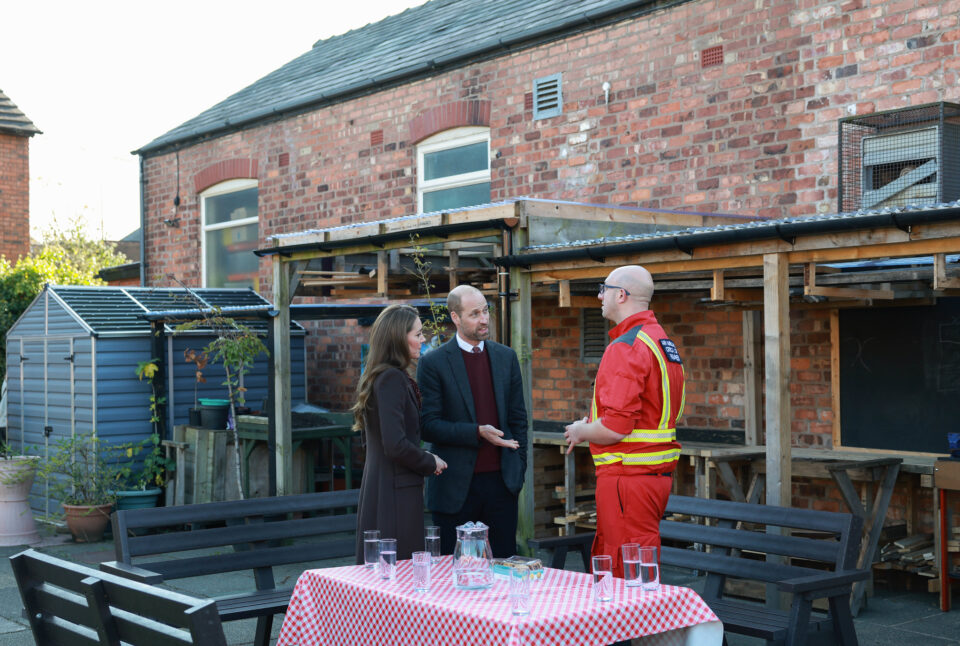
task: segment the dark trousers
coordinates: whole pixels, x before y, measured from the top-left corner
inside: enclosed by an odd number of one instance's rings
[[[497,558],[507,558],[517,553],[516,544],[516,535],[518,519],[518,497],[509,491],[504,484],[501,472],[473,473],[467,497],[459,513],[448,514],[436,512],[432,514],[434,523],[440,527],[441,549],[442,554],[452,554],[456,543],[456,527],[470,521],[481,521],[489,527],[489,539],[493,556]]]

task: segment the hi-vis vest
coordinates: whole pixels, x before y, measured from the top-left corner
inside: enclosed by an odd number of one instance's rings
[[[604,414],[598,397],[597,388],[602,373],[615,371],[614,363],[631,359],[634,353],[644,353],[652,357],[654,363],[636,395],[640,402],[640,409],[634,420],[635,427],[619,443],[604,446],[591,444],[590,448],[598,475],[638,475],[673,471],[680,455],[680,446],[676,439],[676,425],[684,406],[685,395],[684,372],[679,353],[657,323],[644,330],[644,324],[637,324],[611,342],[602,361],[594,389],[590,420],[595,420]]]

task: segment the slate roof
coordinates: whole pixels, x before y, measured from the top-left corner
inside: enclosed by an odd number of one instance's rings
[[[147,312],[196,311],[200,307],[184,288],[158,288],[48,285],[48,289],[67,305],[95,334],[132,335],[151,334],[151,325],[142,315]],[[273,308],[271,303],[251,289],[198,288],[190,290],[208,307],[231,308],[246,308],[257,310]],[[266,331],[266,322],[261,320],[240,320],[243,324],[253,329]],[[302,331],[302,327],[293,322],[292,329]],[[167,325],[167,333],[172,332],[172,326]],[[196,331],[210,331],[200,328]]]
[[[405,80],[470,63],[492,55],[501,55],[578,30],[592,29],[605,22],[648,11],[670,3],[662,0],[501,0],[432,0],[424,4],[347,33],[314,43],[311,50],[134,152],[144,154],[177,144],[231,131],[270,118],[299,112],[400,83]]]
[[[0,91],[0,131],[10,132],[18,135],[29,136],[36,134],[42,134],[40,130],[26,116],[1,89]]]

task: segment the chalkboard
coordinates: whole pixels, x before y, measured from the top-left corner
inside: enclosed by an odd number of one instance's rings
[[[840,367],[841,441],[844,446],[939,453],[948,451],[946,433],[960,431],[960,298],[948,298],[929,306],[840,310],[839,316],[840,330]]]

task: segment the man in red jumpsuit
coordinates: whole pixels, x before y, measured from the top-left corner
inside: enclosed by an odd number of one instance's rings
[[[684,373],[680,355],[648,307],[655,288],[650,273],[641,266],[623,266],[612,271],[599,289],[603,317],[616,324],[609,333],[611,341],[604,353],[597,373],[590,416],[566,426],[567,454],[581,441],[588,441],[596,470],[597,530],[591,553],[612,555],[614,576],[623,577],[621,545],[627,543],[660,546],[659,527],[671,489],[672,475],[680,455],[680,445],[676,440],[676,424],[682,412],[684,400]]]

